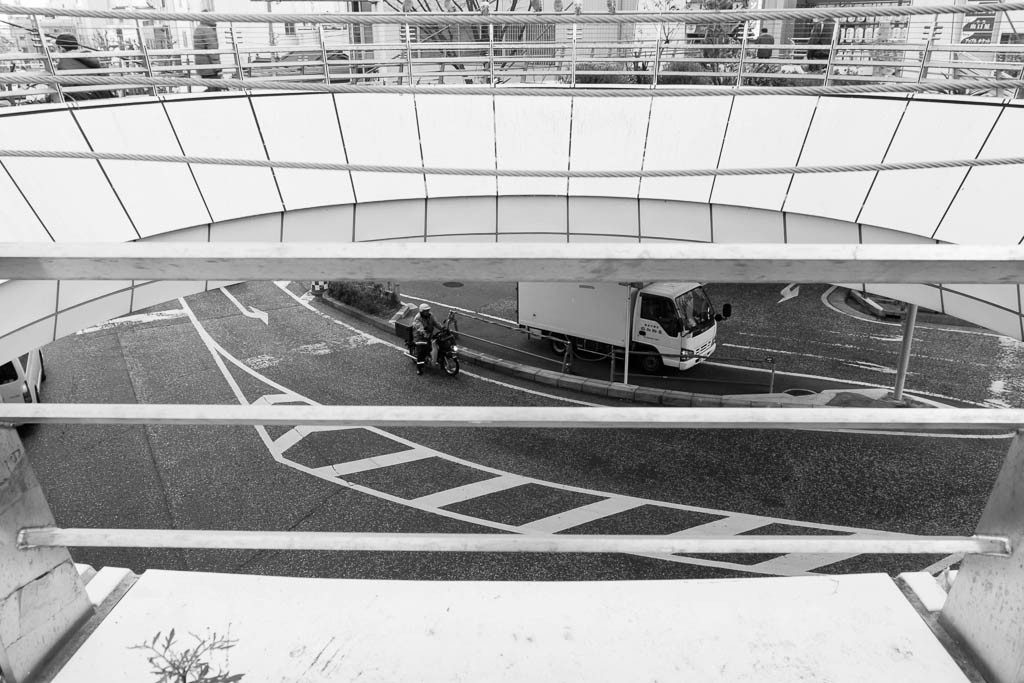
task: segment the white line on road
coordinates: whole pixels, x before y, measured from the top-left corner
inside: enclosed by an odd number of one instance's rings
[[[265,325],[269,325],[268,314],[261,310],[251,306],[245,306],[224,287],[219,287],[220,291],[229,299],[244,316],[261,320]]]
[[[187,316],[184,311],[180,309],[172,309],[125,316],[107,321],[103,323],[82,329],[74,334],[81,335],[125,325],[136,324],[180,318]]]
[[[357,460],[334,464],[331,466],[337,476],[342,476],[381,468],[394,466],[427,458],[434,457],[434,453],[423,449],[401,451]]]
[[[435,507],[440,508],[467,500],[503,491],[526,484],[528,480],[517,475],[507,474],[444,490],[415,499],[414,503],[429,508]]]
[[[568,510],[564,512],[521,525],[519,529],[540,533],[551,534],[576,527],[639,507],[644,505],[644,500],[624,497],[609,498]]]

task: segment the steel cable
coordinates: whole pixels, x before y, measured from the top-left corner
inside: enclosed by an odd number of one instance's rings
[[[0,158],[39,158],[198,164],[264,168],[379,173],[394,173],[454,176],[510,177],[525,178],[657,178],[808,174],[893,171],[1024,165],[1024,157],[921,161],[803,166],[684,169],[623,169],[589,170],[513,169],[408,166],[380,164],[358,164],[327,162],[185,156],[153,154],[81,151],[24,150],[0,149]]]

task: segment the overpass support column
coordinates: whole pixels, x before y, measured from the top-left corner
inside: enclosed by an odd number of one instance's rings
[[[0,674],[0,679],[12,683],[19,683],[30,680],[62,642],[92,613],[92,606],[68,551],[64,548],[52,548],[21,550],[17,548],[17,532],[24,527],[54,525],[54,519],[38,481],[26,457],[19,437],[13,427],[0,425]]]
[[[1024,431],[1017,431],[977,527],[977,534],[1008,536],[1013,553],[1009,558],[969,554],[963,561],[941,613],[941,622],[970,652],[987,680],[993,683],[1016,683],[1024,680],[1024,547]]]

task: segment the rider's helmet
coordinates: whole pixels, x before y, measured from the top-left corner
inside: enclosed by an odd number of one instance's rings
[[[421,313],[425,312],[429,312],[431,309],[428,303],[421,303],[419,306],[419,310]]]

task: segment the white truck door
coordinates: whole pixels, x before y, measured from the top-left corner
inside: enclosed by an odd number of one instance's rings
[[[678,359],[680,350],[679,335],[682,327],[673,301],[666,297],[642,293],[639,298],[639,315],[633,337],[635,341],[655,347],[659,352],[671,359]]]

